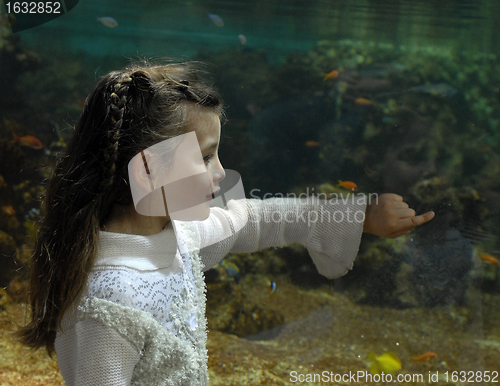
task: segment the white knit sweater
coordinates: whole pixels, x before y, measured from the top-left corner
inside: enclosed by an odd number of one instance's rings
[[[120,385],[208,385],[207,364],[205,304],[205,286],[202,272],[216,264],[229,252],[253,252],[268,247],[280,247],[299,242],[306,246],[319,272],[330,278],[341,276],[351,268],[359,247],[365,204],[353,202],[321,203],[316,200],[271,199],[229,201],[227,210],[213,208],[208,219],[201,222],[175,222],[156,235],[146,236],[101,232],[97,261],[90,275],[82,297],[65,313],[61,331],[58,331],[55,344],[60,370],[67,385],[89,386]],[[227,238],[227,229],[241,229]]]

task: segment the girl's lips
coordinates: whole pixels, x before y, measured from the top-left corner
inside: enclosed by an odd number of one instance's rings
[[[206,195],[207,199],[209,200],[206,200],[211,202],[214,199],[216,194],[220,191],[220,186],[218,189],[213,192],[211,193],[213,194]]]
[[[216,189],[213,193],[212,191],[212,194],[206,196],[209,197],[214,198],[214,197],[220,190],[220,188]]]

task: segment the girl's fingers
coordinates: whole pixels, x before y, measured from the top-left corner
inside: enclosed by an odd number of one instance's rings
[[[414,210],[409,208],[399,208],[401,209],[397,209],[397,213],[396,214],[399,218],[400,219],[412,218],[416,216],[416,214]]]
[[[401,221],[402,225],[407,229],[411,229],[413,227],[421,225],[429,221],[433,218],[434,218],[435,214],[433,211],[431,211],[418,216],[403,218]]]
[[[392,206],[398,209],[410,208],[409,207],[409,206],[406,202],[402,201],[394,201],[392,204]]]

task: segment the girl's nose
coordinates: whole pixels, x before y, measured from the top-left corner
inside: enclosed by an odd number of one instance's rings
[[[226,174],[224,169],[222,168],[218,169],[216,169],[212,170],[211,175],[212,175],[212,179],[214,183],[219,182],[223,179],[225,178]]]

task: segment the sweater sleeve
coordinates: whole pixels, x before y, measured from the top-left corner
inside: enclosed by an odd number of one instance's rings
[[[228,201],[227,209],[213,208],[208,219],[201,222],[195,222],[202,250],[200,254],[206,270],[216,264],[229,252],[241,252],[250,253],[269,247],[281,247],[296,243],[300,243],[306,247],[319,272],[329,278],[342,276],[351,268],[359,247],[362,232],[366,202],[359,197],[347,200],[320,200],[316,198],[300,199],[275,198],[264,200],[249,199]]]
[[[134,367],[138,363],[140,356],[134,347],[114,329],[91,319],[77,322],[70,330],[66,330],[64,333],[58,332],[55,344],[60,370],[67,386],[89,386],[100,385],[127,386],[131,384]]]

